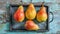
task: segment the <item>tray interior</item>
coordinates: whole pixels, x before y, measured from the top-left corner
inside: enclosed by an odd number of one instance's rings
[[[23,22],[19,23],[18,23],[13,19],[13,15],[19,6],[20,5],[10,5],[10,22],[11,20],[10,26],[10,30],[23,30],[28,31],[26,30],[25,30],[24,26],[26,21],[29,20],[25,18]],[[46,21],[47,22],[39,23],[36,19],[36,17],[33,21],[40,27],[39,31],[42,30],[48,30],[48,21],[49,17]],[[34,5],[37,12],[39,11],[37,10],[39,10],[41,6],[39,5]],[[23,5],[24,9],[24,13],[25,12],[28,6],[29,5]],[[47,15],[48,13],[48,6],[44,6],[46,7]],[[37,29],[37,31],[38,31],[38,30]]]

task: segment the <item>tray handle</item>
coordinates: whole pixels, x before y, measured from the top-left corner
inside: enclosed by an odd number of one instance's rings
[[[53,12],[48,12],[51,13],[52,17],[52,19],[48,22],[51,23],[53,21],[54,17]]]

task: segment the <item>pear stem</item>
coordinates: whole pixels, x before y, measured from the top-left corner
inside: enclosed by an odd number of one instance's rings
[[[31,1],[30,3],[32,3],[32,0]]]
[[[24,4],[23,3],[22,0],[20,1],[20,5]]]
[[[44,2],[42,2],[42,7],[44,7]]]

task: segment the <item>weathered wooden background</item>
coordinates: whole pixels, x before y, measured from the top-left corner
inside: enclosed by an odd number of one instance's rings
[[[6,16],[5,14],[7,11],[6,7],[10,5],[8,4],[19,4],[21,0],[4,0],[0,0],[0,23],[3,23],[3,24],[0,24],[0,34],[60,34],[60,0],[32,0],[32,3],[42,2],[45,1],[45,5],[48,5],[49,7],[49,11],[53,12],[54,16],[54,18],[53,23],[52,21],[49,25],[49,31],[47,32],[42,33],[30,32],[6,32],[6,31],[8,28],[9,22],[4,24],[4,23],[2,22],[6,22],[5,18],[6,19],[8,20],[9,19],[4,17]],[[22,0],[24,3],[30,3],[31,0]],[[51,15],[50,16],[51,18]],[[1,20],[1,18],[2,18],[2,19]],[[5,16],[4,16],[4,15],[5,15]]]

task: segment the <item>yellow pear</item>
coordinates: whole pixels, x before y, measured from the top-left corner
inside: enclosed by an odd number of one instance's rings
[[[29,5],[25,13],[26,14],[26,18],[29,19],[34,19],[36,16],[36,11],[33,4],[32,3],[30,4]]]

